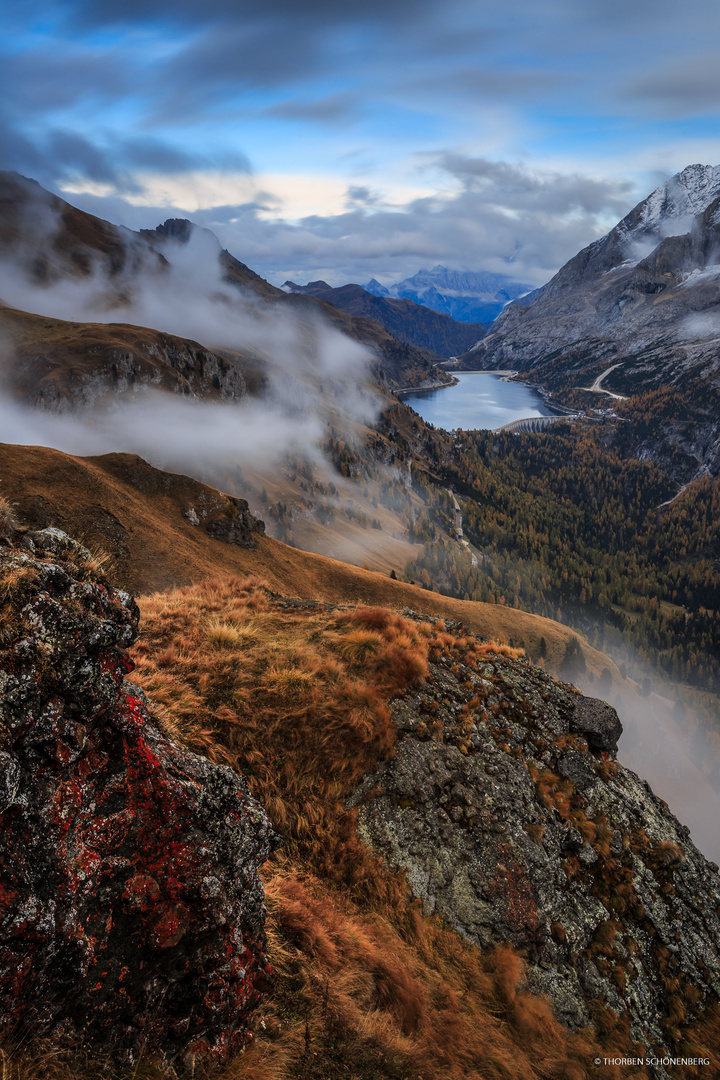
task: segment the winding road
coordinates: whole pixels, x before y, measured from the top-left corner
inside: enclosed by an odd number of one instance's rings
[[[626,396],[619,394],[603,388],[601,384],[608,375],[617,368],[621,366],[621,362],[611,366],[598,376],[592,386],[583,388],[582,389],[592,392],[598,392],[606,394],[615,399],[620,400],[627,400]]]

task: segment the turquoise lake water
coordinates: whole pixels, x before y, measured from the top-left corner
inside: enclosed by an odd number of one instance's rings
[[[537,391],[515,381],[505,381],[498,374],[483,372],[463,372],[455,374],[459,381],[456,385],[434,390],[404,393],[398,396],[426,421],[446,430],[460,428],[464,430],[487,429],[493,430],[519,419],[554,414]]]

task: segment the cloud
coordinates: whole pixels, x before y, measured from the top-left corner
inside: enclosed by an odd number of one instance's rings
[[[223,246],[263,276],[279,284],[287,278],[324,279],[339,285],[351,280],[363,283],[373,276],[389,282],[413,275],[419,266],[440,263],[459,269],[505,273],[534,285],[542,284],[582,247],[604,233],[633,203],[610,185],[605,205],[589,180],[586,186],[579,177],[576,184],[567,183],[567,196],[575,209],[567,215],[568,204],[563,204],[563,185],[555,193],[550,186],[527,192],[525,198],[504,199],[500,190],[465,190],[450,197],[416,199],[395,208],[384,207],[372,193],[357,187],[347,192],[346,211],[327,215],[314,214],[294,223],[266,215],[265,205],[254,202],[205,208],[188,214],[183,207],[166,206],[130,208],[119,199],[77,195],[71,200],[96,215],[118,218],[131,227],[151,227],[168,216],[188,216],[217,233]],[[596,202],[596,209],[588,208],[587,202]]]
[[[360,185],[350,185],[347,190],[346,197],[346,205],[349,209],[355,206],[365,206],[369,207],[377,205],[381,200],[380,196],[372,191],[369,187]]]
[[[568,76],[560,72],[536,67],[526,68],[509,67],[504,69],[491,62],[483,66],[453,66],[438,74],[432,73],[427,77],[409,82],[404,89],[415,94],[449,94],[466,98],[486,100],[490,97],[497,99],[516,99],[527,100],[527,96],[562,88],[568,81]]]
[[[497,205],[516,210],[533,208],[544,212],[569,214],[575,212],[621,216],[633,187],[629,182],[554,172],[541,172],[503,161],[494,161],[453,153],[440,156],[438,164],[462,182],[467,191],[477,192],[493,200]]]
[[[369,350],[328,325],[313,310],[288,311],[241,292],[223,280],[217,239],[205,230],[195,228],[186,242],[158,242],[167,261],[166,269],[158,273],[158,262],[139,238],[126,237],[136,250],[131,278],[109,277],[101,262],[89,278],[62,279],[47,288],[24,278],[16,260],[0,263],[0,295],[9,305],[54,318],[148,326],[202,343],[206,347],[250,354],[266,375],[262,397],[233,403],[206,402],[137,387],[107,402],[101,399],[82,413],[55,415],[23,407],[0,392],[0,425],[5,441],[52,446],[70,453],[89,454],[126,450],[138,453],[160,467],[183,470],[219,482],[241,465],[273,471],[286,453],[296,451],[323,465],[320,445],[330,416],[350,431],[355,423],[372,423],[380,407],[380,397],[370,384],[368,368],[375,358]],[[47,211],[47,202],[37,188],[30,189],[35,201],[31,216],[39,231],[42,221],[47,235],[34,239],[48,250],[60,218]],[[6,377],[14,361],[11,347],[3,340],[1,352]]]
[[[333,0],[305,0],[301,6],[294,0],[265,0],[261,8],[254,2],[247,0],[156,0],[150,12],[143,0],[81,0],[73,6],[73,18],[76,24],[105,25],[109,22],[119,23],[164,15],[196,24],[211,21],[235,20],[245,22],[263,19],[270,21],[318,23],[326,25],[330,22],[350,23],[376,20],[386,23],[402,22],[408,15],[419,15],[434,5],[428,0],[355,0],[339,5]]]
[[[687,119],[701,116],[711,161],[720,159],[716,130],[706,129],[720,96],[714,58],[697,46],[720,27],[720,8],[702,0],[692,0],[681,10],[666,0],[628,5],[555,0],[541,7],[528,0],[493,7],[459,0],[440,6],[427,0],[310,1],[160,0],[151,6],[136,0],[70,0],[59,8],[41,0],[30,15],[11,5],[16,33],[5,41],[2,70],[14,108],[0,123],[2,164],[72,193],[85,189],[108,197],[102,204],[83,194],[83,205],[116,220],[149,226],[172,213],[198,215],[244,260],[274,280],[321,275],[332,282],[408,276],[423,262],[514,273],[540,285],[576,250],[602,234],[645,193],[618,177],[632,168],[674,170],[688,163],[677,158],[699,133]],[[244,186],[233,178],[253,173],[264,179]],[[187,191],[207,182],[208,188],[191,200]],[[683,143],[677,134],[677,119],[683,119]]]
[[[718,65],[717,52],[686,57],[680,62],[672,62],[661,70],[646,71],[622,83],[622,94],[653,112],[680,117],[692,113],[717,113],[720,96],[720,69]]]
[[[64,172],[77,172],[93,180],[113,182],[119,181],[120,177],[116,166],[111,163],[111,156],[100,151],[97,147],[81,136],[73,132],[55,130],[49,133],[46,146],[50,157],[61,166]]]
[[[309,215],[294,223],[280,218],[276,210],[270,218],[258,200],[207,206],[188,214],[183,206],[145,207],[129,213],[125,205],[123,223],[132,227],[146,226],[169,216],[189,216],[218,234],[223,246],[262,275],[279,283],[289,278],[323,278],[339,285],[351,280],[363,282],[374,276],[391,282],[415,273],[420,265],[441,263],[457,268],[506,273],[531,284],[541,284],[582,247],[606,231],[629,210],[635,200],[630,183],[574,174],[532,171],[523,165],[447,153],[424,159],[422,168],[440,170],[446,178],[444,195],[413,198],[391,205],[367,185],[349,185],[335,213]],[[118,203],[80,195],[72,199],[94,214],[117,216]]]
[[[265,115],[288,120],[304,120],[326,122],[344,122],[358,113],[358,103],[355,97],[348,93],[339,93],[314,100],[306,100],[299,98],[291,98],[271,106],[265,110]]]

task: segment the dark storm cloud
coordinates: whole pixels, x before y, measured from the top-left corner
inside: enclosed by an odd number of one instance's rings
[[[19,172],[51,186],[59,180],[80,175],[94,181],[113,184],[119,192],[132,192],[139,188],[133,176],[135,170],[150,170],[173,174],[199,167],[197,155],[183,152],[160,139],[148,136],[129,139],[117,138],[106,132],[101,141],[93,142],[73,131],[52,129],[30,140],[20,133],[12,123],[0,115],[0,168]],[[238,172],[250,173],[249,160],[241,152],[221,154],[223,166]],[[201,162],[206,167],[214,163],[210,157]]]
[[[449,93],[466,97],[492,98],[524,98],[528,95],[557,89],[567,82],[567,77],[556,71],[538,69],[526,70],[515,68],[502,69],[489,65],[485,67],[452,67],[442,73],[408,83],[405,88],[412,93]]]
[[[201,102],[218,85],[243,87],[285,85],[306,74],[315,71],[320,59],[323,34],[318,34],[309,24],[299,25],[294,33],[267,20],[255,22],[231,22],[211,26],[174,58],[159,69],[158,74],[163,81],[169,78],[175,91],[185,88],[188,92],[179,96],[191,100],[197,95]]]
[[[378,19],[384,22],[396,22],[435,6],[432,0],[352,0],[339,4],[334,0],[265,0],[261,5],[255,0],[154,0],[151,9],[144,0],[81,0],[73,7],[76,22],[92,25],[114,22],[122,23],[163,16],[196,24],[205,24],[212,20],[237,21],[255,20],[261,12],[263,18],[276,21],[300,21],[319,24],[364,22],[370,19]]]
[[[171,146],[157,138],[147,137],[122,140],[117,148],[128,167],[148,168],[173,173],[185,171],[197,165],[197,157]],[[249,165],[246,159],[242,159],[243,171],[249,171]]]
[[[44,173],[46,161],[45,156],[36,148],[32,142],[16,129],[15,125],[5,116],[0,112],[0,168],[6,170],[13,170],[39,179],[44,177]]]
[[[38,47],[14,53],[4,50],[0,54],[0,64],[4,93],[16,113],[32,113],[50,108],[56,110],[71,107],[90,97],[95,101],[116,99],[133,91],[130,64],[121,62],[116,49],[86,50],[67,43],[61,48]]]

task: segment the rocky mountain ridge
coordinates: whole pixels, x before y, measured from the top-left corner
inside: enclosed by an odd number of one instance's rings
[[[4,334],[5,349],[12,352],[12,363],[7,365],[2,388],[16,400],[28,406],[54,412],[73,412],[89,410],[97,404],[115,403],[135,394],[142,388],[168,391],[185,397],[237,401],[247,397],[247,384],[241,369],[253,360],[246,354],[227,355],[190,340],[147,328],[120,324],[82,323],[45,318],[0,305],[0,329]]]
[[[426,911],[436,913],[472,941],[485,946],[509,940],[527,956],[529,985],[550,997],[563,1020],[572,1026],[625,1024],[632,1038],[659,1057],[675,1052],[706,1008],[716,1009],[720,993],[720,879],[717,866],[707,861],[691,842],[687,831],[638,776],[615,761],[621,726],[613,709],[549,678],[543,671],[506,657],[488,655],[475,669],[458,656],[439,659],[422,689],[402,695],[391,708],[399,739],[394,756],[365,778],[348,804],[359,809],[359,834],[395,868],[405,871],[409,886]],[[652,1075],[670,1076],[661,1065]],[[446,630],[463,633],[446,622]]]
[[[309,296],[291,296],[269,283],[224,249],[213,234],[182,219],[170,219],[154,230],[133,231],[87,214],[20,174],[4,172],[0,174],[0,259],[9,278],[25,279],[33,286],[35,299],[42,302],[42,290],[68,282],[86,282],[94,292],[92,300],[98,311],[131,307],[137,289],[167,279],[178,250],[195,234],[201,238],[209,269],[207,282],[192,282],[193,298],[210,297],[219,280],[237,288],[237,305],[262,303],[296,320],[300,333],[313,333],[318,324],[323,322],[367,346],[377,357],[372,373],[379,382],[392,386],[418,385],[424,380],[444,385],[451,377],[436,366],[437,357],[429,351],[397,339],[368,317],[353,317],[321,299]],[[239,339],[231,349],[242,357],[246,343]],[[203,346],[211,351],[218,349],[216,341],[203,341]]]

